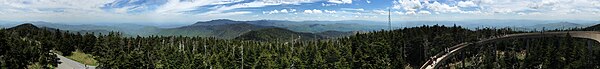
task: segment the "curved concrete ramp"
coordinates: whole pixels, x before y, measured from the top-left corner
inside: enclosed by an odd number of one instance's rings
[[[550,32],[530,33],[510,34],[509,35],[499,36],[481,40],[473,43],[469,42],[462,43],[448,48],[444,51],[434,56],[433,55],[431,60],[426,61],[420,69],[435,69],[439,67],[439,63],[441,63],[445,62],[448,58],[453,56],[467,47],[473,46],[477,46],[471,44],[482,44],[499,41],[504,40],[512,39],[525,38],[532,38],[551,37],[568,37],[570,36],[576,38],[581,38],[594,40],[598,42],[600,42],[600,32],[596,31],[566,31],[564,32]]]

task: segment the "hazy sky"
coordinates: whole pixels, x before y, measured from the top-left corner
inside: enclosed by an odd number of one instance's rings
[[[393,20],[453,20],[476,19],[523,19],[546,20],[600,20],[600,0],[0,0],[0,21],[42,21],[72,23],[100,23],[104,22],[121,23],[135,22],[164,23],[181,23],[201,21],[216,19],[251,20],[269,19],[270,20],[290,20],[294,21],[309,20],[362,20],[383,21],[387,20],[387,9],[391,9]]]

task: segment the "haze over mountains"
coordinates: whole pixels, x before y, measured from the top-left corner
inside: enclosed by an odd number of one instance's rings
[[[204,21],[200,21],[193,24],[171,28],[167,28],[148,25],[127,23],[117,24],[96,25],[88,24],[68,24],[45,22],[42,21],[26,22],[31,23],[37,26],[54,28],[76,32],[88,33],[95,32],[96,34],[101,33],[107,33],[113,31],[118,32],[122,32],[127,36],[134,36],[138,35],[143,36],[157,35],[170,36],[179,36],[177,35],[188,36],[215,37],[223,39],[232,39],[251,31],[262,29],[276,28],[287,29],[291,31],[301,33],[324,34],[335,34],[333,35],[322,35],[319,37],[328,37],[326,38],[352,35],[348,33],[359,32],[367,32],[375,30],[389,29],[387,22],[353,20],[341,21],[296,21],[274,20],[237,21],[225,19],[217,19],[219,20]],[[392,24],[393,28],[410,27],[425,25],[448,25],[446,26],[456,25],[471,28],[491,27],[496,28],[510,27],[522,31],[540,30],[544,29],[548,30],[557,29],[563,29],[587,27],[600,22],[600,21],[574,21],[570,22],[564,21],[538,20],[472,20],[468,21],[396,21]],[[5,22],[0,23],[0,27],[12,27],[25,22]]]

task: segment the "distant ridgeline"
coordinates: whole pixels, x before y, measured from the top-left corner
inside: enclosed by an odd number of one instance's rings
[[[351,23],[330,22],[320,21],[304,21],[300,22],[290,21],[268,20],[246,21],[236,21],[224,19],[218,19],[220,20],[204,21],[198,22],[194,24],[173,28],[160,28],[153,26],[149,26],[133,24],[104,25],[90,25],[86,24],[78,25],[61,24],[57,23],[41,22],[32,22],[32,24],[42,27],[49,27],[69,31],[72,33],[80,32],[81,33],[95,33],[96,35],[103,34],[107,34],[110,32],[122,32],[124,36],[130,37],[143,36],[150,36],[154,35],[161,36],[170,36],[207,37],[213,37],[221,39],[233,39],[245,33],[252,31],[261,29],[274,28],[282,28],[290,30],[296,32],[303,32],[316,34],[323,33],[328,33],[332,34],[337,33],[336,35],[327,35],[324,37],[337,37],[350,36],[348,35],[341,35],[344,33],[349,33],[357,31],[365,31],[380,30],[381,28],[380,26],[372,25],[359,25]]]
[[[350,33],[353,31],[369,30],[370,29],[361,29],[365,27],[371,27],[369,26],[351,28],[354,26],[346,25],[333,24],[321,23],[304,23],[288,21],[267,20],[249,21],[236,21],[224,19],[218,19],[220,20],[215,20],[203,22],[198,22],[194,24],[186,26],[175,28],[160,30],[157,35],[174,36],[180,35],[187,36],[214,37],[222,39],[233,39],[245,33],[262,29],[270,29],[275,28],[286,29],[286,31],[290,31],[294,32],[298,31],[301,32],[305,32],[317,34],[322,33],[332,33],[332,31],[340,33],[336,35],[328,35],[325,37],[339,37],[353,35],[351,34],[342,34],[345,33]],[[260,33],[275,33],[280,31],[273,30],[273,32],[268,31],[264,30]],[[323,27],[326,26],[338,26],[345,26],[347,27]],[[326,31],[320,31],[324,29]],[[371,29],[372,31],[376,29]],[[292,29],[294,30],[287,30]],[[341,32],[346,31],[348,32]],[[318,36],[321,37],[323,36]],[[316,38],[319,39],[321,38]]]
[[[596,24],[598,25],[594,25],[583,29],[583,30],[592,31],[599,31],[600,29],[600,24]]]
[[[25,24],[10,28],[0,30],[0,69],[21,69],[36,65],[48,68],[52,68],[58,64],[57,59],[52,52],[69,53],[78,50],[93,55],[98,62],[98,68],[115,69],[138,69],[159,68],[182,69],[205,69],[214,68],[218,69],[247,68],[267,69],[280,68],[288,68],[311,69],[319,68],[364,69],[390,69],[417,68],[432,56],[451,46],[465,42],[476,41],[480,39],[504,34],[523,33],[518,31],[513,31],[509,28],[499,29],[484,28],[475,30],[471,30],[458,26],[449,27],[436,25],[407,28],[385,31],[375,31],[368,33],[343,33],[337,32],[312,34],[308,33],[295,32],[287,29],[267,26],[254,26],[243,23],[235,23],[235,28],[224,26],[237,31],[231,31],[213,32],[209,34],[230,34],[242,31],[248,32],[235,37],[218,36],[236,39],[220,39],[213,37],[163,36],[126,37],[120,33],[113,32],[103,35],[69,33],[58,30],[50,30],[37,27],[31,24]],[[472,65],[464,65],[470,68],[569,68],[577,69],[587,68],[599,68],[600,57],[592,55],[600,55],[599,46],[593,47],[594,52],[586,53],[588,49],[583,43],[588,40],[569,38],[537,38],[535,39],[527,39],[531,44],[527,46],[514,46],[518,45],[524,45],[526,41],[518,39],[489,44],[491,46],[498,46],[497,51],[505,54],[499,54],[500,59],[490,58],[490,53],[479,52],[485,48],[468,50],[466,58],[471,58],[467,62]],[[207,28],[191,27],[197,25],[192,25],[175,29],[204,30],[221,29],[217,24]],[[330,35],[344,35],[347,34],[355,34],[355,35],[325,40],[317,40],[319,39],[333,37]],[[448,64],[448,67],[458,67],[458,63]],[[597,26],[585,28],[592,31]],[[595,58],[583,58],[590,55]],[[193,33],[199,31],[190,31],[186,33]],[[588,67],[584,65],[595,65],[592,67]],[[245,28],[251,28],[257,30],[249,30]]]

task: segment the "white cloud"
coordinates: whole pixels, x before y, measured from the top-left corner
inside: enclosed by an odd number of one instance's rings
[[[450,0],[455,2],[454,6],[449,4],[452,2],[436,2],[432,3],[424,2],[430,0],[394,0],[392,8],[395,9],[400,9],[406,11],[407,13],[414,12],[419,12],[422,10],[428,10],[432,13],[439,13],[441,14],[451,12],[469,13],[484,14],[517,14],[521,12],[527,13],[530,12],[539,12],[545,14],[560,14],[571,15],[574,13],[585,13],[590,14],[599,12],[600,8],[600,0],[466,0],[462,1]]]
[[[178,14],[183,12],[188,11],[194,10],[199,7],[208,5],[212,5],[227,4],[239,2],[244,1],[242,0],[190,0],[186,1],[180,0],[168,0],[166,3],[156,8],[155,13],[168,14]]]
[[[345,10],[354,11],[366,11],[362,8],[341,8],[341,10]]]
[[[414,11],[408,11],[404,14],[411,15],[415,15],[417,13]]]
[[[335,17],[351,17],[355,15],[360,17],[369,16],[379,16],[386,10],[371,10],[384,7],[369,7],[364,9],[360,8],[345,8],[322,10],[316,10],[325,8],[318,7],[305,10],[303,6],[302,9],[276,9],[257,11],[255,9],[268,9],[272,6],[282,5],[288,8],[297,8],[297,6],[286,6],[289,5],[298,5],[307,3],[339,5],[339,7],[346,7],[341,4],[352,4],[351,0],[321,0],[230,0],[166,0],[166,3],[161,3],[149,5],[144,3],[140,4],[134,3],[123,6],[118,4],[109,4],[112,2],[126,1],[124,0],[115,1],[111,0],[0,0],[0,19],[6,20],[10,20],[14,19],[18,20],[61,21],[79,21],[83,22],[96,20],[101,21],[139,21],[143,22],[154,21],[178,21],[182,20],[195,21],[206,19],[220,18],[259,19],[280,18],[275,16],[271,17],[258,17],[243,18],[249,14],[257,15],[267,14],[287,13],[292,14],[300,14],[304,13],[311,14],[335,13]],[[509,18],[524,16],[531,16],[521,18],[531,18],[580,19],[597,20],[600,16],[596,15],[600,13],[600,0],[451,0],[440,2],[433,2],[438,0],[393,0],[393,5],[389,7],[399,10],[391,13],[396,14],[442,14],[456,12],[467,15],[489,15],[489,18],[497,17],[501,18],[502,16]],[[317,15],[309,15],[311,16],[327,18],[327,16]],[[312,17],[305,17],[305,20],[316,19]],[[134,13],[142,10],[143,13]],[[365,0],[368,4],[371,0]],[[363,5],[352,5],[351,7]]]
[[[483,12],[480,11],[464,11],[459,13],[470,14],[479,14]]]
[[[427,11],[420,11],[417,13],[422,14],[431,14],[431,12]]]
[[[327,1],[331,3],[342,4],[351,4],[352,2],[352,0],[329,0]]]
[[[249,14],[253,12],[245,11],[238,11],[236,12],[229,12],[217,14],[209,14],[204,16],[209,17],[221,17],[232,16],[236,16],[245,14]]]
[[[404,15],[405,13],[398,11],[394,11],[394,13],[400,15]]]
[[[450,5],[440,3],[436,1],[436,2],[431,3],[433,4],[428,4],[427,8],[436,12],[440,12],[444,13],[451,12],[461,12],[461,10],[456,6],[448,6]]]
[[[598,0],[544,0],[536,2],[531,2],[529,5],[529,9],[525,9],[522,11],[532,10],[539,11],[547,11],[542,13],[559,14],[564,14],[583,13],[587,13],[598,12],[599,9],[600,11],[600,4],[599,6],[600,1]],[[523,10],[514,10],[517,11],[521,11]]]
[[[243,8],[249,8],[262,7],[267,6],[278,5],[291,4],[298,5],[302,3],[310,3],[318,1],[319,0],[256,0],[258,1],[253,1],[253,2],[237,4],[229,6],[222,6],[214,10],[203,13],[200,15],[212,14],[216,14],[221,13],[225,11],[236,9]]]
[[[312,14],[313,13],[312,10],[304,10],[304,13],[307,14]]]
[[[393,1],[393,7],[391,8],[396,9],[402,9],[408,11],[417,11],[417,10],[422,8],[423,6],[419,0],[397,0]]]
[[[516,14],[520,15],[526,15],[526,13],[520,12]]]
[[[304,10],[304,13],[307,14],[319,14],[323,13],[323,11],[315,9],[311,10]]]
[[[296,9],[280,9],[282,10],[277,10],[267,11],[263,11],[263,14],[272,14],[285,13],[283,14],[288,13],[292,13],[296,11]]]
[[[113,11],[117,13],[124,14],[128,12],[130,10],[128,9],[132,7],[126,7],[122,8],[117,8]]]
[[[333,6],[338,4],[328,4],[322,3],[322,6]]]
[[[279,12],[284,13],[288,13],[288,10],[287,9],[283,9]]]
[[[382,15],[387,15],[389,13],[387,11],[381,10],[373,10],[374,13]]]
[[[371,3],[371,1],[370,0],[366,0],[367,3]]]
[[[324,12],[333,14],[338,13],[334,10],[324,10]]]
[[[280,12],[277,10],[271,10],[273,11],[269,11],[267,12],[263,11],[263,14],[275,14]]]
[[[320,10],[313,9],[312,12],[316,14],[317,14],[324,13]]]
[[[111,2],[113,1],[111,0],[73,0],[75,1],[67,0],[23,0],[25,1],[19,0],[0,0],[0,11],[12,13],[41,13],[62,12],[101,12],[103,11],[99,8],[104,4]]]
[[[457,4],[457,6],[462,7],[477,7],[477,5],[472,1],[459,1]]]

